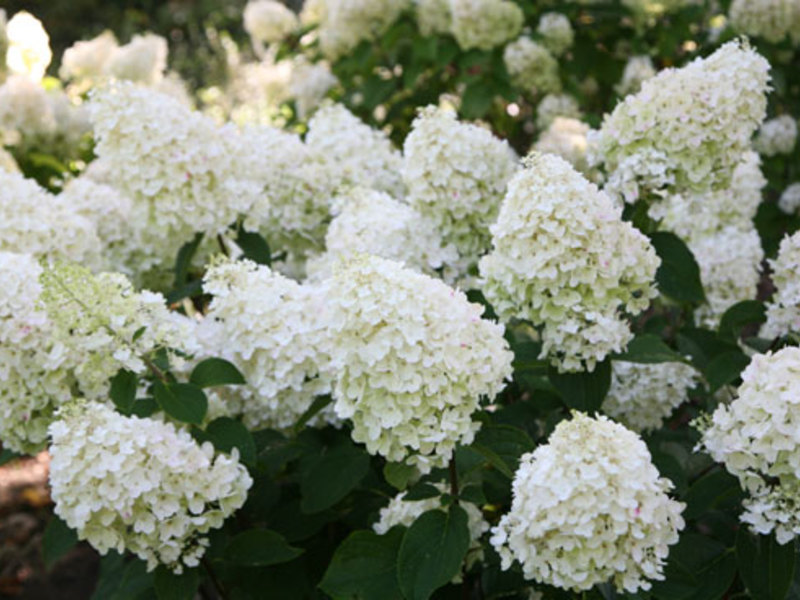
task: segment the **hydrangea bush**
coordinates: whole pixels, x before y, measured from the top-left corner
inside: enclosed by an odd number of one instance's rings
[[[63,48],[57,25],[26,12],[0,13],[0,463],[48,450],[53,513],[44,535],[45,558],[56,559],[80,540],[102,555],[95,597],[175,599],[545,600],[782,600],[800,595],[796,539],[800,534],[800,143],[800,19],[797,1],[587,0],[566,3],[513,0],[241,0],[191,25],[192,7],[168,27],[121,28],[112,20]]]

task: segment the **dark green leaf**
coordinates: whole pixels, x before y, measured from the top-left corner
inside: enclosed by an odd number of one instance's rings
[[[311,419],[322,411],[326,407],[332,403],[332,397],[328,395],[316,397],[310,406],[300,417],[294,426],[294,430],[297,431],[301,430]]]
[[[165,384],[157,380],[154,384],[154,396],[160,407],[170,416],[179,421],[197,425],[201,424],[206,414],[208,406],[207,398],[202,389],[192,384],[178,383]]]
[[[60,558],[62,557],[78,543],[78,537],[76,532],[67,526],[67,524],[54,514],[49,521],[47,526],[44,532],[42,544],[42,554],[45,565],[48,569]]]
[[[246,384],[245,379],[236,366],[224,359],[218,358],[209,358],[200,362],[193,370],[190,376],[190,382],[195,385],[202,388],[224,385],[229,385]]]
[[[549,363],[545,360],[540,360],[539,357],[542,348],[541,343],[535,342],[523,342],[513,346],[514,357],[513,366],[515,376],[523,375],[540,376],[547,376]]]
[[[268,243],[261,235],[256,232],[249,232],[240,227],[237,232],[236,243],[242,251],[244,257],[257,263],[269,266],[271,263],[271,251]]]
[[[0,452],[0,466],[4,465],[15,459],[20,457],[22,455],[10,450],[10,449],[3,448]]]
[[[484,425],[479,431],[471,447],[480,453],[496,468],[507,477],[512,478],[517,468],[520,457],[534,448],[534,442],[525,431],[509,425]]]
[[[406,501],[416,501],[440,496],[441,492],[438,488],[430,483],[424,482],[420,482],[413,486],[405,495],[403,499]]]
[[[158,600],[193,600],[196,592],[200,584],[200,574],[197,568],[189,569],[185,568],[179,576],[164,566],[160,566],[155,570],[154,577],[154,584]]]
[[[739,573],[747,588],[753,600],[785,600],[793,579],[796,555],[794,540],[784,545],[779,544],[773,535],[753,535],[746,526],[741,526],[737,535],[736,548]]]
[[[166,297],[167,304],[170,305],[177,303],[186,298],[191,298],[200,295],[202,292],[202,280],[197,279],[169,292]]]
[[[304,471],[301,483],[301,492],[302,496],[301,507],[304,513],[313,513],[321,511],[332,506],[338,502],[357,486],[366,475],[369,469],[369,458],[364,450],[348,442],[330,448],[321,456],[316,459],[310,467]]]
[[[735,342],[740,336],[743,328],[749,325],[765,323],[766,319],[765,308],[763,303],[753,300],[746,300],[733,305],[727,309],[721,319],[719,329],[719,336],[723,339],[730,342]]]
[[[197,233],[192,241],[185,243],[179,250],[174,268],[175,278],[173,287],[178,290],[186,285],[190,266],[193,258],[203,238],[203,233]]]
[[[138,380],[137,374],[122,368],[111,380],[110,385],[110,397],[116,406],[122,414],[129,415],[136,399]]]
[[[709,384],[711,393],[715,392],[723,386],[732,383],[738,379],[743,369],[749,365],[750,358],[741,351],[727,352],[716,357],[709,363],[704,372],[705,377]]]
[[[289,545],[283,536],[274,531],[259,529],[251,529],[235,536],[228,545],[225,551],[225,557],[227,561],[242,566],[266,566],[288,562],[302,554],[303,550]]]
[[[339,545],[330,563],[319,587],[329,595],[335,598],[358,598],[362,600],[398,600],[402,599],[397,580],[397,557],[404,533],[403,528],[395,527],[382,536],[370,531],[355,531]]]
[[[709,511],[738,505],[742,493],[737,479],[722,469],[715,469],[692,484],[683,500],[688,504],[682,516],[686,519],[695,519]]]
[[[653,595],[660,600],[717,600],[729,589],[736,572],[736,562],[732,549],[726,549],[725,545],[709,537],[687,532],[682,535],[678,544],[671,548],[665,570],[666,580],[653,584]]]
[[[150,417],[151,416],[160,410],[158,403],[151,397],[137,399],[132,406],[130,414],[137,417],[142,418]]]
[[[671,348],[658,336],[653,334],[643,334],[635,337],[628,345],[627,350],[623,353],[612,356],[614,360],[639,363],[687,362],[682,355]]]
[[[463,94],[461,106],[461,114],[466,119],[478,119],[484,116],[491,106],[496,92],[490,82],[484,80],[480,80],[475,82],[468,84]]]
[[[737,345],[722,340],[713,332],[704,329],[692,328],[687,328],[680,331],[676,336],[676,340],[679,351],[683,354],[691,357],[693,363],[699,370],[704,371],[712,359],[721,354],[739,350]]]
[[[100,559],[100,572],[91,600],[152,600],[155,596],[153,585],[154,574],[147,572],[145,562],[137,559],[126,561],[125,557],[113,551]]]
[[[399,584],[404,596],[408,600],[427,600],[435,590],[449,582],[459,572],[470,543],[467,514],[460,506],[452,504],[447,512],[435,509],[422,514],[405,533],[398,553],[397,572]]]
[[[417,469],[412,466],[404,464],[406,463],[387,462],[384,467],[383,471],[384,477],[388,483],[398,490],[402,491],[406,489],[410,480],[417,474]]]
[[[660,292],[673,299],[680,302],[701,303],[705,298],[701,281],[699,267],[692,253],[683,241],[677,236],[668,232],[657,232],[650,235],[651,242],[662,262],[656,274],[656,279]]]
[[[610,386],[611,380],[611,362],[607,360],[597,364],[592,372],[564,373],[559,373],[555,367],[550,366],[549,373],[549,379],[561,396],[565,404],[570,408],[589,413],[599,410]]]
[[[217,450],[226,453],[230,453],[233,448],[237,448],[242,461],[247,464],[253,464],[256,459],[256,447],[251,432],[240,422],[228,417],[220,417],[211,422],[205,429],[205,434]]]

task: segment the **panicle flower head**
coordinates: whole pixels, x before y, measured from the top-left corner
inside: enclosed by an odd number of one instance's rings
[[[370,453],[385,456],[388,460],[416,465],[423,472],[446,464],[457,444],[469,444],[480,425],[470,418],[478,408],[481,397],[493,398],[504,386],[511,373],[512,356],[500,325],[481,319],[483,307],[468,302],[465,295],[440,281],[412,271],[393,261],[360,254],[341,267],[327,283],[328,322],[333,342],[332,364],[336,377],[334,393],[336,415],[353,421],[353,440],[365,444]]]
[[[778,205],[783,212],[790,214],[796,214],[800,205],[800,182],[796,182],[788,186],[783,192],[780,197]]]
[[[631,56],[626,63],[621,80],[615,87],[615,91],[622,97],[637,93],[641,88],[642,83],[656,75],[656,71],[653,65],[652,59],[648,56]]]
[[[96,81],[101,79],[106,75],[108,66],[119,46],[116,38],[111,30],[107,30],[90,40],[77,42],[65,51],[62,58],[59,74],[62,79],[69,80],[85,80]]]
[[[730,6],[729,15],[731,26],[736,31],[750,36],[761,37],[772,43],[782,42],[789,34],[794,44],[800,43],[800,5],[794,0],[733,0]]]
[[[243,15],[245,30],[255,42],[264,43],[275,43],[279,42],[296,29],[299,24],[297,16],[282,3],[274,0],[250,0],[245,7]]]
[[[50,426],[51,446],[50,480],[55,513],[102,555],[113,549],[119,552],[130,551],[146,562],[150,571],[161,563],[178,574],[185,568],[197,566],[208,545],[207,533],[222,526],[224,520],[244,504],[252,479],[238,460],[238,453],[215,455],[210,441],[199,446],[187,431],[178,429],[172,424],[145,418],[125,417],[106,405],[95,402],[78,401],[61,408],[59,419]]]
[[[574,32],[568,18],[564,14],[553,12],[549,12],[541,15],[536,32],[542,37],[543,43],[554,56],[560,56],[570,48],[574,41]]]
[[[764,122],[753,141],[753,146],[756,151],[763,156],[769,157],[781,154],[791,154],[795,147],[798,135],[798,127],[796,119],[790,115],[786,114]]]
[[[508,569],[515,559],[521,564],[525,578],[573,591],[587,590],[595,585],[612,580],[618,590],[630,592],[650,588],[650,580],[664,580],[663,569],[671,545],[678,541],[678,532],[684,525],[681,513],[685,505],[669,498],[667,492],[673,487],[670,481],[659,476],[646,445],[638,435],[602,416],[594,418],[575,411],[572,418],[557,425],[548,443],[523,456],[512,484],[513,499],[511,509],[492,530],[491,542],[500,555],[503,569]]]
[[[150,33],[135,35],[128,44],[116,48],[106,66],[108,74],[117,79],[130,81],[147,85],[153,85],[162,80],[167,66],[168,46],[166,38]]]
[[[543,356],[549,357],[561,370],[572,371],[587,367],[591,370],[610,353],[622,351],[632,336],[624,313],[634,315],[644,310],[655,295],[654,276],[660,262],[647,238],[629,223],[622,221],[620,208],[562,159],[553,155],[534,153],[526,159],[526,167],[511,180],[496,223],[491,227],[493,250],[479,262],[484,293],[502,320],[525,319],[542,328]]]
[[[414,0],[414,6],[417,23],[423,36],[428,36],[436,34],[442,34],[450,32],[452,20],[450,0]]]
[[[503,56],[505,65],[512,80],[515,84],[531,95],[561,92],[561,82],[559,75],[558,62],[547,48],[527,37],[523,36],[505,46]]]
[[[507,0],[449,0],[451,19],[450,31],[455,38],[462,50],[478,49],[489,50],[515,38],[519,33],[524,22],[524,15],[520,7],[514,2]]]
[[[767,305],[767,321],[762,327],[760,335],[766,338],[773,338],[785,335],[791,332],[800,332],[800,232],[790,236],[786,236],[781,242],[777,257],[768,261],[772,271],[772,280],[776,290],[772,299]]]
[[[8,45],[5,54],[5,63],[12,74],[24,76],[35,82],[41,81],[52,59],[52,52],[49,45],[49,37],[41,22],[27,11],[19,11],[5,25],[5,35]]]
[[[585,174],[588,170],[587,153],[587,137],[590,127],[584,123],[574,118],[556,117],[535,143],[534,149],[541,153],[548,153],[557,155],[567,161],[577,170]]]
[[[556,118],[561,117],[579,119],[582,117],[582,113],[574,97],[566,94],[548,94],[539,103],[536,110],[537,126],[540,130],[544,130],[548,128]]]
[[[325,0],[323,9],[318,11],[320,24],[319,31],[320,46],[325,57],[333,61],[353,50],[362,41],[375,39],[383,34],[411,4],[411,0]]]

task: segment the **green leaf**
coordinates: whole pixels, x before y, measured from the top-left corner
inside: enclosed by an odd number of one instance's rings
[[[737,479],[722,469],[717,469],[705,475],[692,484],[683,500],[688,504],[683,514],[684,518],[688,520],[695,519],[710,511],[738,505],[742,493]]]
[[[737,560],[739,573],[753,600],[785,600],[793,580],[796,554],[794,540],[782,545],[778,543],[774,535],[755,535],[750,532],[747,527],[741,526],[738,532],[736,543]]]
[[[652,589],[654,596],[660,600],[716,600],[722,597],[729,588],[735,576],[736,570],[736,561],[732,549],[727,549],[725,545],[707,536],[687,532],[682,534],[678,544],[671,548],[665,570],[665,581],[655,582]]]
[[[355,531],[339,545],[331,561],[319,586],[322,591],[335,598],[358,598],[362,600],[402,600],[397,578],[397,557],[404,534],[404,529],[396,526],[382,536],[370,531]]]
[[[304,471],[301,483],[301,508],[304,513],[315,513],[326,509],[336,504],[358,485],[367,474],[369,467],[369,458],[365,451],[350,442],[346,442],[328,449],[325,453],[320,456]]]
[[[525,431],[509,425],[484,425],[479,431],[471,447],[482,455],[496,468],[507,477],[512,478],[518,466],[520,457],[534,448],[534,442]]]
[[[224,556],[227,561],[242,566],[268,566],[288,562],[301,555],[303,550],[289,545],[284,537],[275,531],[260,529],[251,529],[235,536],[227,545]]]
[[[743,369],[747,367],[750,362],[750,358],[742,352],[737,350],[732,352],[727,352],[716,357],[710,362],[704,371],[705,377],[709,384],[711,393],[713,393],[725,385],[732,383],[738,379]]]
[[[610,387],[611,379],[611,363],[609,359],[597,364],[593,372],[559,373],[555,367],[550,366],[548,374],[550,381],[559,393],[567,407],[589,413],[599,410]]]
[[[441,491],[435,486],[427,482],[418,483],[408,490],[404,497],[403,496],[404,501],[417,501],[441,496]]]
[[[209,358],[200,362],[193,370],[190,376],[190,382],[195,385],[201,388],[225,385],[232,385],[245,384],[246,380],[237,367],[227,360],[220,358]]]
[[[403,463],[391,462],[387,462],[384,467],[383,471],[384,477],[388,483],[397,490],[402,491],[406,489],[410,480],[414,478],[418,472],[416,468],[410,465]]]
[[[177,303],[186,298],[192,298],[201,294],[203,290],[202,287],[202,280],[197,279],[169,292],[166,297],[167,304],[170,305]]]
[[[154,584],[158,600],[193,600],[200,584],[200,575],[198,569],[184,569],[182,574],[177,575],[161,564],[154,572]]]
[[[735,304],[726,310],[721,319],[719,329],[719,336],[724,340],[735,343],[740,336],[743,328],[749,325],[765,323],[766,319],[765,308],[763,303],[753,300],[746,300]]]
[[[146,569],[146,563],[137,559],[126,561],[124,557],[112,550],[105,556],[100,559],[100,573],[91,600],[150,600],[154,597],[153,582],[154,573],[148,573]]]
[[[694,328],[687,328],[680,331],[676,337],[677,346],[681,354],[688,355],[691,357],[693,363],[699,370],[704,371],[712,359],[723,353],[740,350],[736,344],[723,341],[713,332],[704,329]]]
[[[650,235],[651,242],[662,262],[656,274],[656,280],[661,293],[679,302],[701,303],[705,298],[698,265],[692,253],[683,241],[677,235],[667,232],[657,232]]]
[[[19,457],[24,456],[4,447],[0,452],[0,466],[4,465]]]
[[[461,106],[461,114],[466,119],[478,119],[484,116],[491,106],[495,95],[494,87],[488,81],[480,80],[475,82],[468,84],[463,94]]]
[[[180,249],[177,256],[174,271],[175,277],[173,287],[177,289],[183,288],[187,283],[189,269],[194,255],[199,247],[203,237],[203,233],[197,233],[192,241],[185,243]]]
[[[671,348],[658,336],[654,334],[643,334],[635,337],[629,344],[625,352],[611,357],[615,360],[638,363],[643,363],[688,362],[682,355]]]
[[[129,416],[136,400],[136,396],[138,383],[138,376],[134,373],[125,369],[121,369],[111,380],[110,385],[110,397],[121,413]]]
[[[78,543],[78,537],[76,532],[57,516],[53,515],[49,521],[45,529],[42,542],[42,555],[46,567],[50,569],[55,562],[62,557]]]
[[[246,231],[240,226],[237,232],[236,243],[242,251],[244,257],[257,263],[269,266],[272,260],[270,248],[268,243],[261,235],[256,232],[250,232]]]
[[[154,385],[154,393],[155,399],[161,408],[171,417],[181,422],[189,423],[197,425],[201,424],[206,414],[208,406],[207,398],[202,389],[192,384],[178,383],[165,384],[157,380]]]
[[[435,590],[449,582],[459,572],[470,543],[467,514],[459,505],[452,504],[447,512],[435,509],[422,514],[405,533],[399,551],[397,565],[397,573],[399,584],[404,596],[408,600],[427,600]]]
[[[326,407],[332,403],[332,397],[328,395],[324,395],[315,398],[313,402],[305,412],[299,417],[298,421],[294,424],[293,429],[296,431],[300,431],[311,419],[322,411]]]
[[[256,457],[256,446],[251,433],[242,423],[234,419],[227,417],[220,417],[211,422],[205,429],[205,434],[217,450],[226,453],[230,453],[233,448],[237,448],[242,461],[247,464],[251,464],[255,463]]]

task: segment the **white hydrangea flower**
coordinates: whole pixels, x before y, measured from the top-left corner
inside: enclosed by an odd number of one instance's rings
[[[614,88],[617,94],[622,97],[639,92],[643,82],[652,78],[656,73],[652,60],[649,56],[644,55],[642,56],[631,56],[626,63],[621,80]]]
[[[227,396],[235,414],[241,415],[245,425],[254,430],[266,428],[290,429],[311,405],[316,397],[330,392],[331,380],[327,366],[330,360],[330,343],[323,319],[321,306],[325,300],[316,288],[301,285],[249,260],[220,262],[211,266],[204,278],[203,290],[213,296],[206,318],[200,326],[201,342],[215,355],[229,360],[239,368],[248,383],[230,390]],[[324,422],[332,417],[332,409],[318,416]]]
[[[579,119],[583,116],[581,111],[575,98],[567,94],[547,94],[539,103],[536,108],[537,126],[540,130],[544,130],[548,128],[557,117],[561,117]]]
[[[320,108],[309,121],[308,130],[305,141],[307,145],[320,161],[327,163],[331,172],[336,173],[342,185],[359,185],[383,191],[401,199],[405,194],[400,174],[402,160],[402,156],[385,133],[379,130],[371,128],[350,112],[342,104],[330,104]]]
[[[781,194],[778,204],[779,208],[784,212],[788,214],[794,214],[798,212],[798,208],[800,208],[800,182],[796,182],[788,186]]]
[[[640,24],[652,25],[660,17],[665,14],[675,11],[692,4],[697,4],[699,0],[622,0],[622,4],[628,7],[633,13]]]
[[[92,399],[99,398],[108,393],[109,380],[122,368],[141,374],[147,371],[146,359],[151,358],[158,349],[178,349],[187,354],[195,353],[197,347],[189,320],[168,310],[163,296],[149,291],[135,292],[129,280],[123,274],[111,273],[94,274],[78,264],[61,263],[47,268],[40,276],[42,287],[41,300],[52,324],[51,336],[70,351],[84,357],[75,370],[83,394]],[[181,359],[171,351],[170,358],[180,367]]]
[[[46,191],[33,181],[19,173],[0,170],[0,251],[27,253],[40,257],[73,261],[95,266],[99,263],[101,246],[93,223]]]
[[[119,552],[130,551],[147,562],[149,571],[162,564],[179,574],[186,567],[197,566],[208,545],[207,533],[222,526],[225,519],[244,504],[252,480],[244,466],[239,463],[236,449],[231,456],[216,454],[209,441],[199,446],[187,431],[179,430],[172,424],[149,419],[123,416],[101,403],[79,401],[61,409],[59,419],[50,426],[51,444],[50,482],[55,513],[102,555],[113,549]]]
[[[118,48],[118,41],[111,30],[107,30],[89,41],[78,41],[65,51],[63,55],[59,72],[60,77],[65,80],[81,80],[98,81],[106,75],[108,65]]]
[[[328,0],[304,0],[299,17],[302,25],[307,26],[317,25],[322,22],[327,12],[327,4]]]
[[[11,173],[20,172],[19,167],[11,154],[7,150],[0,148],[0,170],[2,170]]]
[[[0,83],[5,79],[7,66],[5,59],[9,43],[8,36],[6,31],[7,23],[7,16],[4,9],[0,9]]]
[[[651,364],[640,364],[628,362],[614,361],[612,365],[612,377],[611,386],[602,406],[603,412],[632,430],[640,433],[654,430],[661,427],[665,419],[669,417],[675,409],[688,399],[687,392],[699,383],[700,377],[698,373],[692,366],[677,362],[670,362]]]
[[[5,63],[12,74],[24,76],[35,82],[41,81],[52,59],[52,52],[49,45],[49,37],[41,22],[28,12],[20,11],[13,16],[5,26],[5,35],[8,44],[5,56]]]
[[[704,430],[700,446],[739,480],[742,487],[750,497],[743,502],[745,512],[740,518],[758,534],[768,534],[774,531],[780,545],[789,542],[800,533],[800,441],[795,423],[800,419],[800,406],[794,400],[800,392],[800,348],[789,347],[777,352],[754,356],[750,364],[742,373],[743,382],[738,391],[738,397],[729,404],[721,404],[707,421],[699,421],[700,428]]]
[[[279,42],[298,27],[299,21],[296,15],[282,3],[275,0],[250,0],[245,7],[243,17],[245,30],[255,42],[268,44]]]
[[[365,444],[370,454],[379,454],[391,461],[404,461],[419,468],[423,473],[448,462],[457,444],[470,444],[480,425],[470,419],[482,396],[492,399],[504,386],[511,373],[512,354],[503,336],[504,326],[481,319],[483,307],[468,302],[465,295],[440,281],[404,268],[400,263],[360,254],[344,266],[327,282],[327,317],[333,341],[332,366],[336,374],[334,410],[340,418],[352,420],[354,441]]]
[[[252,179],[257,175],[247,172],[241,138],[234,128],[219,128],[208,118],[187,108],[176,99],[130,83],[119,83],[108,88],[94,92],[89,106],[97,142],[95,152],[113,175],[114,185],[137,205],[146,206],[147,221],[141,225],[147,237],[140,242],[144,253],[150,256],[149,263],[172,266],[179,248],[201,231],[213,236],[222,233],[243,213],[248,211],[261,189]]]
[[[379,518],[372,527],[376,534],[383,535],[396,526],[410,527],[423,513],[433,510],[448,510],[441,505],[440,496],[415,501],[405,499],[407,492],[401,492],[391,498],[388,505],[380,509]],[[490,525],[483,516],[479,508],[470,502],[463,502],[459,504],[465,511],[468,518],[468,528],[470,536],[470,544],[467,556],[466,568],[483,559],[484,554],[480,538],[490,529]],[[443,493],[450,491],[445,484],[438,483],[433,485]],[[460,573],[454,577],[453,581],[457,583],[461,581]]]
[[[761,37],[770,42],[777,43],[783,41],[789,34],[795,44],[800,43],[800,5],[794,0],[733,0],[729,10],[730,23],[734,30],[755,37]]]
[[[749,147],[751,135],[765,117],[769,63],[744,42],[734,41],[724,45],[706,59],[699,58],[680,69],[666,69],[644,82],[639,93],[627,96],[605,119],[593,145],[599,162],[604,162],[607,172],[612,173],[624,165],[625,161],[643,153],[650,157],[628,166],[646,170],[641,175],[648,175],[650,162],[655,155],[663,158],[665,171],[662,181],[673,180],[679,190],[704,191],[728,186],[734,168]]]
[[[47,438],[47,431],[57,407],[72,398],[73,378],[70,370],[80,362],[80,357],[67,351],[63,344],[54,341],[50,333],[50,322],[46,313],[38,306],[42,287],[38,279],[43,269],[32,255],[7,252],[0,252],[0,281],[4,282],[0,290],[0,439],[5,447],[17,452],[34,453],[44,448]]]
[[[753,141],[753,146],[756,151],[763,156],[769,157],[781,154],[791,154],[796,144],[798,135],[798,127],[796,119],[790,115],[786,114],[764,122]]]
[[[153,33],[148,33],[141,35],[134,35],[129,43],[119,47],[115,50],[106,66],[108,74],[117,79],[130,81],[147,85],[153,85],[161,80],[167,67],[168,44],[166,39]]]
[[[297,56],[292,59],[292,66],[288,89],[290,96],[294,99],[298,115],[301,120],[305,120],[320,104],[330,89],[339,81],[332,73],[330,66],[326,61],[320,61],[313,64],[302,56]]]
[[[785,335],[791,332],[800,332],[800,276],[800,232],[790,236],[786,236],[781,242],[777,257],[768,261],[772,271],[772,280],[776,290],[772,299],[767,305],[767,321],[762,327],[760,336],[767,338],[773,338]]]
[[[362,41],[375,39],[383,34],[411,4],[411,0],[324,0],[324,10],[319,11],[320,22],[319,33],[320,46],[325,57],[332,61],[336,60],[351,51]]]
[[[549,12],[541,15],[536,32],[542,37],[542,42],[554,56],[560,56],[566,52],[573,44],[574,40],[574,32],[568,18],[564,14],[553,12]]]
[[[456,273],[463,277],[490,245],[489,226],[495,221],[506,185],[518,167],[517,158],[507,142],[495,138],[489,131],[472,124],[458,122],[454,112],[430,106],[423,109],[412,124],[412,130],[405,140],[402,175],[408,190],[408,202],[424,217],[432,221],[441,233],[444,243],[454,245],[460,254],[459,265],[452,265]]]
[[[653,282],[660,261],[646,237],[621,218],[621,209],[562,159],[553,155],[534,153],[526,159],[526,167],[511,180],[496,223],[491,227],[493,250],[480,261],[483,292],[503,321],[519,317],[542,327],[543,355],[564,371],[592,369],[610,353],[622,351],[632,337],[625,314],[635,315],[647,308],[656,293]]]
[[[423,36],[428,36],[436,34],[450,33],[452,18],[450,6],[450,0],[414,0],[414,8],[417,21],[420,31]]]
[[[538,43],[527,37],[523,36],[505,46],[503,56],[505,65],[514,84],[521,88],[530,95],[556,93],[561,92],[561,84],[557,60],[544,45]]]
[[[326,252],[309,261],[307,269],[309,277],[322,280],[330,275],[335,264],[352,253],[364,253],[402,262],[408,267],[433,276],[447,264],[453,264],[457,259],[457,253],[452,246],[443,247],[441,236],[432,222],[426,219],[411,207],[394,199],[385,193],[363,188],[355,188],[342,193],[335,201],[342,206],[330,224],[325,240]]]
[[[49,100],[48,94],[41,85],[23,76],[11,75],[0,87],[0,141],[5,145],[21,145],[28,140],[28,145],[35,145],[38,140],[50,140],[56,135],[58,127],[55,114]]]
[[[523,456],[512,483],[513,499],[511,509],[492,530],[491,542],[500,555],[503,569],[508,569],[515,559],[521,564],[525,578],[573,591],[587,590],[595,585],[612,580],[617,590],[631,592],[652,587],[649,580],[664,580],[663,568],[671,545],[678,541],[678,532],[685,526],[681,514],[686,505],[670,499],[667,493],[673,486],[669,480],[659,476],[646,445],[638,435],[602,416],[594,418],[575,411],[572,418],[557,425],[548,443]]]
[[[697,310],[695,316],[701,324],[716,329],[722,316],[729,307],[741,301],[755,298],[760,277],[761,263],[764,257],[760,237],[753,225],[746,229],[728,225],[717,232],[687,240],[687,245],[695,257],[700,269],[700,274],[707,302]]]
[[[577,170],[585,174],[588,172],[587,151],[587,134],[590,129],[588,125],[574,118],[556,117],[549,126],[541,135],[534,145],[534,149],[539,152],[555,154],[567,161]]]
[[[519,33],[524,22],[524,14],[520,7],[514,2],[507,0],[449,0],[450,4],[451,23],[450,31],[463,51],[475,48],[483,50],[490,50],[516,37]]]

